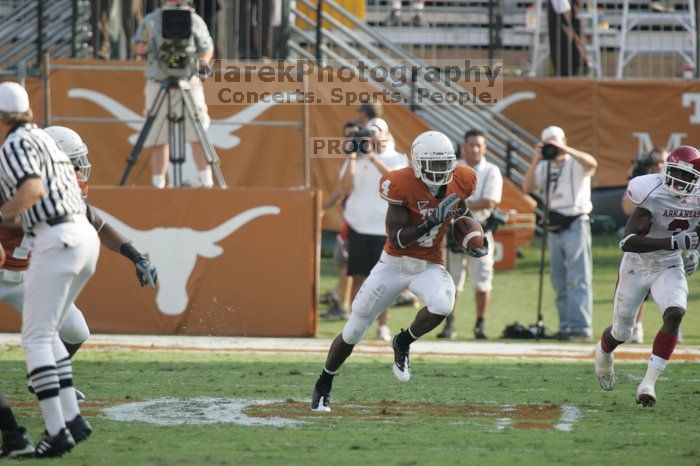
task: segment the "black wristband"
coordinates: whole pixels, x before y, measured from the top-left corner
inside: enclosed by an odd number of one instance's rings
[[[142,255],[130,242],[124,242],[120,247],[120,253],[135,263],[142,259]]]

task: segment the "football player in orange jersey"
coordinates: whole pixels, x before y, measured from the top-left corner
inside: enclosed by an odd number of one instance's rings
[[[474,170],[464,165],[457,165],[453,144],[443,133],[428,131],[418,136],[411,145],[412,166],[390,172],[382,177],[379,188],[380,195],[389,203],[386,219],[387,240],[382,256],[359,291],[352,304],[352,312],[342,332],[332,343],[324,368],[313,390],[311,409],[318,411],[330,411],[330,400],[333,377],[379,314],[392,304],[403,289],[408,288],[425,304],[409,327],[395,336],[392,342],[394,353],[393,373],[400,382],[407,382],[410,378],[409,347],[412,342],[437,327],[454,308],[455,284],[444,267],[445,261],[444,235],[451,218],[467,211],[465,201],[476,189],[476,176]],[[464,252],[478,258],[488,253],[488,243],[480,248]]]

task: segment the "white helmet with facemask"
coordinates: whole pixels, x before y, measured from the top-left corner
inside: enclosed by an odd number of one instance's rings
[[[78,181],[83,182],[87,182],[89,178],[91,170],[91,165],[88,158],[88,149],[86,145],[82,140],[78,133],[69,128],[60,126],[49,126],[45,130],[56,142],[59,148],[69,157],[75,168]]]
[[[433,186],[440,186],[447,185],[452,179],[454,171],[456,167],[456,157],[454,147],[450,139],[442,133],[435,131],[429,131],[421,134],[413,141],[411,152],[413,169],[416,177],[422,180],[426,185]]]

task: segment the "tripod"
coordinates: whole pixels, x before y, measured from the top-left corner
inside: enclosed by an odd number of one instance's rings
[[[210,165],[217,185],[221,188],[226,188],[226,183],[220,168],[220,163],[212,142],[202,125],[200,115],[196,108],[189,83],[178,78],[168,78],[162,82],[155,99],[147,114],[146,120],[132,151],[127,159],[127,166],[119,182],[120,186],[125,184],[135,164],[162,106],[167,100],[168,110],[167,118],[168,122],[169,159],[173,166],[172,186],[182,186],[182,166],[185,160],[186,141],[185,136],[185,121],[188,117],[193,123],[197,138],[201,145],[206,162]],[[174,110],[172,102],[173,90],[179,90],[182,97],[180,117]]]
[[[545,259],[548,234],[550,226],[549,223],[549,196],[551,176],[551,160],[546,160],[546,175],[544,199],[543,217],[542,226],[542,236],[539,273],[539,284],[537,309],[536,338],[539,339],[544,337],[545,329],[542,311],[543,288],[544,284]]]

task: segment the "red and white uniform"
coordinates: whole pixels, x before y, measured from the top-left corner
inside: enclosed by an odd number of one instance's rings
[[[455,287],[453,280],[445,268],[445,233],[448,221],[432,229],[421,238],[402,249],[393,248],[388,239],[380,259],[362,286],[352,304],[352,313],[343,330],[343,340],[350,345],[359,342],[368,328],[381,313],[393,303],[398,295],[406,288],[416,295],[427,307],[429,312],[440,315],[448,315],[454,307]],[[393,171],[382,177],[379,188],[380,195],[390,203],[403,206],[410,211],[410,225],[418,225],[424,222],[444,197],[454,193],[458,195],[461,202],[472,194],[476,187],[476,176],[472,168],[460,165],[456,169],[443,197],[437,200],[426,185],[416,177],[412,168],[405,168]]]
[[[625,252],[621,261],[614,301],[614,312],[612,336],[619,341],[626,341],[630,338],[640,306],[649,291],[662,313],[671,306],[687,309],[688,288],[683,266],[681,251],[656,251],[645,253],[637,253]],[[635,205],[649,211],[652,216],[651,228],[644,235],[650,238],[668,238],[683,231],[694,231],[700,221],[700,205],[695,197],[675,197],[664,188],[662,174],[651,174],[632,179],[628,185],[627,196]]]

